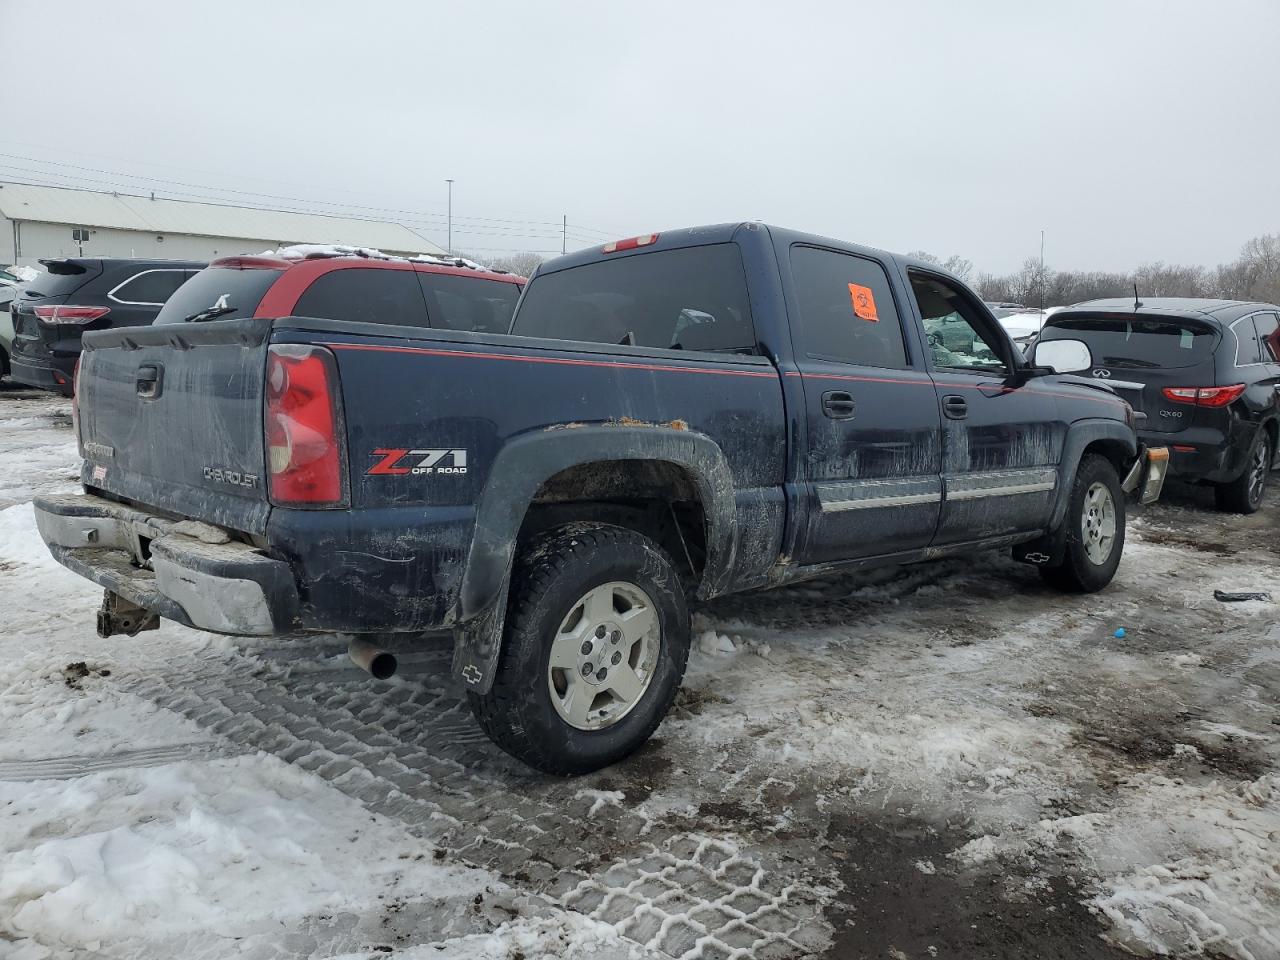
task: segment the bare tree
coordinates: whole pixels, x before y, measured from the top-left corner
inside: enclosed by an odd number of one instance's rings
[[[531,252],[519,252],[491,260],[490,264],[493,268],[526,277],[530,276],[538,266],[544,262],[544,256]]]
[[[949,256],[945,260],[935,255],[923,250],[909,252],[908,256],[920,260],[937,265],[962,280],[967,281],[973,272],[974,266],[973,261],[956,254]]]

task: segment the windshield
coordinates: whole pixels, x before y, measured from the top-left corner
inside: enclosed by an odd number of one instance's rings
[[[267,269],[243,269],[227,267],[210,267],[198,273],[179,288],[168,300],[155,319],[154,324],[184,323],[192,320],[235,319],[252,316],[269,287],[283,271]]]
[[[1059,339],[1076,339],[1087,343],[1096,363],[1118,368],[1144,369],[1168,369],[1194,366],[1211,356],[1216,338],[1211,328],[1196,321],[1131,316],[1050,318],[1041,335],[1041,342]]]

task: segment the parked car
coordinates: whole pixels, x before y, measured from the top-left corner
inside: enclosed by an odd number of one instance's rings
[[[462,331],[506,333],[525,279],[508,273],[491,272],[462,259],[426,257],[410,260],[371,252],[374,256],[343,253],[342,248],[309,247],[288,248],[272,256],[220,258],[178,290],[155,319],[156,325],[248,317],[278,317],[294,315],[327,319]]]
[[[1139,304],[1125,299],[1096,300],[1065,308],[1048,319],[1041,336],[1042,345],[1066,338],[1088,343],[1095,360],[1091,377],[1107,383],[1136,410],[1138,435],[1146,443],[1167,446],[1171,452],[1170,475],[1213,485],[1219,509],[1248,514],[1260,508],[1280,442],[1280,307],[1270,304],[1204,299],[1147,298]]]
[[[1010,302],[985,302],[986,306],[997,319],[1019,313],[1023,313],[1031,309],[1022,304]]]
[[[0,268],[0,287],[15,287],[19,285],[24,281],[16,274],[7,269]]]
[[[11,306],[14,331],[12,371],[13,380],[68,395],[72,394],[74,368],[81,351],[81,336],[90,331],[150,325],[167,299],[185,282],[205,266],[204,262],[143,259],[102,259],[76,258],[40,260],[45,270],[25,284]]]
[[[651,734],[673,701],[690,650],[689,602],[855,568],[904,564],[1003,546],[1064,591],[1097,591],[1112,580],[1124,546],[1126,490],[1159,496],[1161,451],[1140,452],[1130,407],[1107,384],[1061,375],[1093,366],[1083,342],[1054,342],[1029,366],[976,295],[936,265],[752,222],[647,235],[572,254],[540,266],[521,299],[510,334],[286,317],[257,304],[257,316],[89,334],[80,370],[79,431],[85,494],[37,499],[39,531],[57,560],[106,588],[99,634],[134,633],[164,618],[227,634],[260,636],[309,631],[353,634],[352,657],[379,677],[394,671],[388,636],[452,632],[455,672],[480,723],[498,745],[536,768],[561,775],[593,770],[623,758]],[[250,313],[249,300],[289,280],[293,292],[319,264],[284,267],[253,262],[210,269],[196,279],[226,307]],[[966,349],[930,348],[926,331],[941,324],[969,327]],[[268,294],[284,313],[295,307],[284,289]]]
[[[0,286],[0,377],[8,376],[10,372],[10,359],[12,348],[13,328],[10,310],[10,305],[16,294],[16,288],[12,287]]]

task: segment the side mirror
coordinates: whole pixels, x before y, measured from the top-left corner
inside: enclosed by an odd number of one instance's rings
[[[1093,359],[1090,349],[1083,341],[1068,339],[1040,341],[1035,344],[1032,354],[1032,363],[1037,366],[1050,368],[1057,374],[1075,373],[1088,370],[1093,367]]]

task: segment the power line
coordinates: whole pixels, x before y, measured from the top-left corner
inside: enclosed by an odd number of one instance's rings
[[[108,169],[7,153],[0,153],[3,158],[147,182],[210,191],[220,195],[228,194],[282,201],[414,216],[421,222],[446,219],[446,215],[427,211],[375,206],[371,205],[306,198],[212,186],[165,178],[153,177]],[[453,220],[481,223],[553,227],[560,228],[561,222],[499,218],[491,218],[457,215]],[[82,177],[3,164],[8,167],[36,175],[58,177],[92,183],[97,182],[112,186],[133,186],[113,181],[102,181],[97,178]],[[616,232],[575,225],[575,228],[607,237],[617,236]],[[177,195],[209,199],[208,194],[189,194],[166,190]]]
[[[533,230],[525,231],[500,227],[472,226],[464,224],[455,231],[462,236],[487,236],[521,238],[537,240],[556,239],[560,234]],[[15,170],[25,173],[33,173],[37,177],[74,181],[99,186],[139,189],[134,185],[93,180],[70,174],[64,174],[47,171],[35,171],[0,162],[0,171]],[[271,211],[317,216],[338,217],[335,213],[285,207],[272,207]],[[67,189],[86,189],[78,185],[73,186],[66,183],[42,182],[29,179],[11,181],[25,185],[52,187]],[[224,198],[202,194],[194,194],[178,191],[165,191],[171,195],[200,200],[224,200]],[[407,226],[438,228],[439,224],[405,219],[400,222]],[[388,221],[368,217],[348,216],[344,218],[368,222],[384,223]],[[148,198],[134,194],[124,194],[139,199]],[[253,209],[269,209],[257,207]]]

